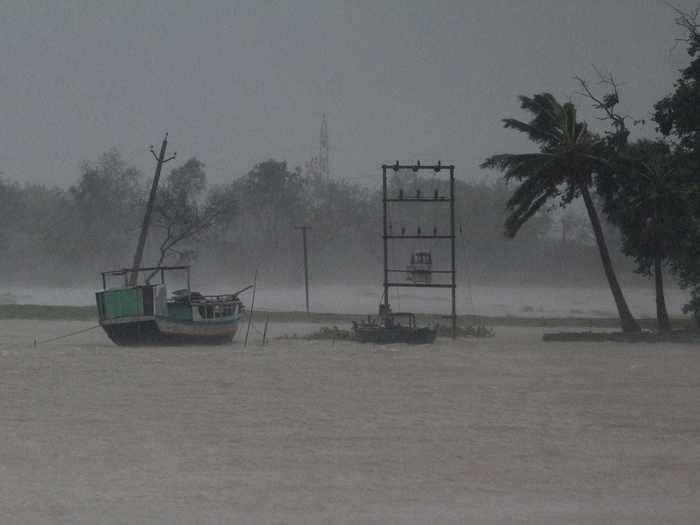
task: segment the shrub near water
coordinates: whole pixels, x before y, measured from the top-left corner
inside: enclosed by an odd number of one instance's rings
[[[332,327],[323,327],[319,330],[299,337],[308,340],[357,340],[355,334],[350,330],[339,329],[336,325]],[[458,326],[456,336],[459,337],[494,337],[496,332],[482,324],[468,326]],[[452,333],[451,328],[447,326],[439,325],[437,334],[441,337],[451,337]],[[297,338],[296,334],[284,336],[282,338]]]

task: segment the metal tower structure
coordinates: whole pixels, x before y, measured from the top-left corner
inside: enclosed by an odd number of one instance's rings
[[[322,177],[327,178],[330,176],[329,161],[329,144],[327,120],[326,114],[324,112],[322,119],[320,134],[319,166],[319,172]]]
[[[383,307],[385,312],[389,312],[389,287],[409,287],[446,288],[451,290],[451,312],[452,338],[456,337],[456,284],[455,239],[454,165],[442,165],[440,161],[436,165],[406,164],[397,163],[390,165],[382,164],[382,188],[383,218],[384,298]],[[404,274],[408,271],[391,267],[389,260],[389,242],[406,240],[429,239],[450,241],[451,265],[449,269],[435,269],[430,272],[434,274],[446,274],[451,278],[449,283],[435,283],[431,282],[417,283],[398,282],[389,278],[394,273]],[[400,235],[395,234],[388,222],[389,206],[406,205],[420,206],[431,203],[449,205],[449,233],[445,235],[439,235],[435,228],[431,234],[425,234],[419,227],[416,235],[408,234],[402,230]],[[419,190],[416,195],[407,196],[401,191],[397,196],[388,196],[387,174],[390,169],[396,174],[401,170],[409,170],[416,172],[427,170],[433,171],[438,174],[445,169],[449,174],[449,196],[440,196],[436,190],[433,194],[421,195]]]

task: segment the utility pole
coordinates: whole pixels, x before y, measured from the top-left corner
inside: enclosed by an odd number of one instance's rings
[[[330,147],[329,143],[327,119],[325,112],[322,117],[322,121],[320,133],[319,163],[319,171],[321,176],[326,179],[330,177],[329,154]]]
[[[157,162],[153,181],[143,221],[135,255],[133,260],[132,269],[129,282],[129,286],[136,286],[138,279],[138,269],[141,265],[145,243],[155,200],[161,171],[163,165],[176,157],[176,153],[166,159],[165,157],[167,146],[168,133],[166,131],[161,147],[159,155],[156,155],[153,146],[150,146],[150,151]]]
[[[306,308],[307,315],[310,311],[309,306],[309,289],[308,266],[307,243],[307,230],[312,228],[307,225],[294,227],[297,229],[302,231],[303,241],[304,264],[305,282]]]

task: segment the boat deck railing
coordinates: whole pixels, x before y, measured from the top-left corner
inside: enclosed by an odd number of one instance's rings
[[[234,294],[222,294],[218,295],[206,295],[190,296],[190,302],[192,305],[209,304],[216,303],[239,302],[238,296]]]

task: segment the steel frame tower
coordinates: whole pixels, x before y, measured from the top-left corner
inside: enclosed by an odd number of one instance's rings
[[[384,280],[384,311],[389,312],[389,287],[445,288],[451,289],[451,313],[452,337],[456,338],[456,276],[455,253],[455,218],[454,195],[454,165],[442,165],[440,161],[436,165],[406,164],[401,164],[397,161],[394,165],[382,164],[383,238]],[[397,282],[390,281],[390,273],[408,273],[408,270],[392,269],[389,264],[388,249],[389,241],[407,239],[438,239],[450,241],[451,269],[444,269],[432,270],[432,273],[447,274],[451,275],[451,282],[434,284]],[[430,235],[394,235],[388,228],[388,207],[395,205],[420,205],[425,203],[442,204],[450,204],[450,229],[448,235],[438,235],[434,233]],[[392,169],[395,174],[404,169],[415,172],[429,170],[439,173],[443,170],[449,170],[449,197],[440,197],[436,194],[425,196],[418,194],[412,197],[401,195],[393,199],[388,196],[387,183],[387,172]]]

